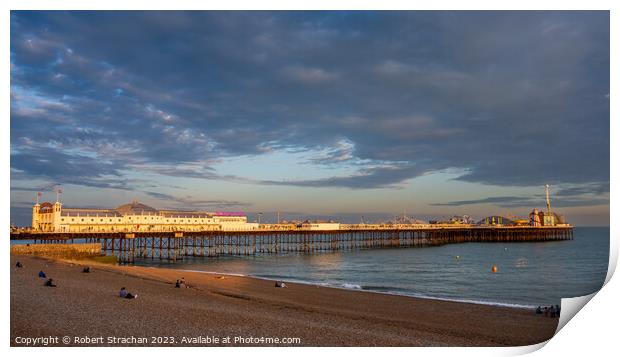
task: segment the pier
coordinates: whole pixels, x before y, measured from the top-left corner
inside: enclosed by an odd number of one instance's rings
[[[345,229],[324,231],[310,230],[268,230],[234,231],[172,232],[104,232],[82,233],[11,233],[11,240],[31,240],[33,244],[48,243],[71,243],[80,242],[100,244],[102,254],[116,255],[120,264],[131,264],[137,260],[158,259],[175,262],[188,256],[201,257],[215,257],[229,255],[245,256],[261,254],[312,254],[363,249],[435,246],[449,244],[473,242],[525,242],[573,240],[573,226],[530,227],[506,226],[496,226],[488,227],[480,226],[460,227],[437,227],[386,229]]]

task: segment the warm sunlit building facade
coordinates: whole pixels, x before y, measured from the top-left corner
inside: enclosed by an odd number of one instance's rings
[[[247,218],[242,212],[214,212],[159,210],[135,201],[112,209],[64,208],[60,202],[51,203],[45,202],[33,205],[32,226],[35,231],[50,232],[106,232],[169,231],[182,232],[215,230],[232,231],[244,231],[258,229],[258,223],[247,223]]]

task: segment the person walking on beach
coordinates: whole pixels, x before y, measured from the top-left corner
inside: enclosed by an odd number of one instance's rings
[[[51,287],[56,287],[58,286],[53,283],[53,279],[51,278],[50,278],[45,282],[44,286]]]
[[[555,305],[555,308],[557,317],[560,317],[560,310],[561,310],[559,305]]]
[[[119,293],[120,298],[133,299],[137,298],[137,294],[135,295],[134,295],[127,291],[125,287],[122,287]]]
[[[46,274],[41,270],[38,274],[39,278],[46,278]]]

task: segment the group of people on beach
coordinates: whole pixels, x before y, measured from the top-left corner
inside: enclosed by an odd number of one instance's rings
[[[44,284],[44,286],[49,287],[57,287],[52,278],[48,278],[43,270],[40,270],[38,274],[38,277],[43,279],[47,279]],[[17,266],[19,267],[23,267],[20,262],[16,262],[21,266]]]
[[[540,314],[545,316],[546,317],[550,317],[554,318],[560,316],[560,311],[561,309],[559,305],[554,305],[556,306],[550,305],[552,306],[542,308],[541,306],[538,306],[535,311],[536,314]]]
[[[52,278],[48,278],[46,273],[42,269],[38,273],[38,277],[42,279],[46,279],[44,286],[49,287],[57,287],[57,286]],[[128,291],[123,286],[120,290],[119,294],[120,298],[133,299],[137,298],[138,294],[133,294]],[[82,273],[91,273],[91,269],[88,265],[82,269]],[[23,264],[19,261],[17,261],[15,266],[19,269],[19,268],[23,268]]]
[[[44,284],[44,286],[51,287],[55,287],[58,286],[54,283],[52,278],[47,278],[46,274],[42,271],[44,270],[40,270],[38,274],[38,277],[43,279],[47,279]],[[19,261],[17,261],[15,266],[19,269],[22,268],[23,268],[23,264]]]

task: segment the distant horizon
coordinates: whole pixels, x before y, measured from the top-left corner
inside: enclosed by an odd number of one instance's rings
[[[189,209],[183,209],[182,207],[164,206],[153,205],[141,200],[133,200],[122,202],[112,206],[67,204],[61,199],[62,207],[73,209],[108,209],[113,210],[122,205],[135,202],[149,206],[158,210],[176,210],[181,212],[186,211],[223,212],[229,212],[242,213],[248,217],[248,221],[256,221],[260,212],[261,215],[261,223],[275,223],[279,212],[281,221],[334,219],[341,223],[360,223],[362,216],[365,223],[375,223],[384,222],[402,216],[404,212],[334,212],[320,213],[280,210],[281,211],[246,211],[222,210],[196,207]],[[405,211],[404,213],[407,217],[419,219],[427,221],[438,219],[448,219],[455,216],[469,215],[465,212],[461,213],[457,211],[451,214],[438,214],[409,212]],[[25,207],[26,210],[20,215],[19,219],[24,223],[18,226],[29,226],[31,217],[31,208],[37,202],[33,201],[31,207]],[[526,212],[517,211],[517,214],[509,214],[504,217],[511,219],[518,218],[527,218],[530,212],[535,208],[541,211],[546,209],[542,207],[532,207]],[[494,216],[502,216],[501,214],[491,213],[489,215],[480,217],[470,216],[476,222],[487,217]],[[584,225],[580,224],[581,227],[609,227],[609,225],[602,224]],[[40,200],[40,204],[44,202],[54,203],[55,199],[49,200]],[[568,216],[567,218],[568,224],[575,225]],[[560,211],[556,212],[552,206],[552,210],[558,214],[562,214]],[[12,218],[11,223],[15,223]]]

